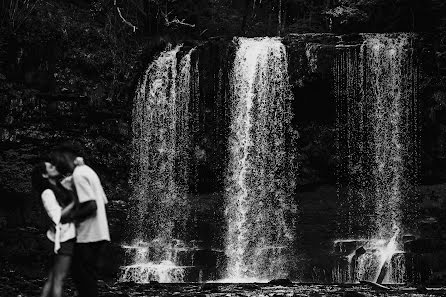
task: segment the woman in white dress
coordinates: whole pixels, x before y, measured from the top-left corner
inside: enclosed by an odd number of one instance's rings
[[[58,181],[60,179],[60,175],[56,168],[49,162],[41,162],[34,167],[32,174],[32,183],[33,187],[41,197],[43,205],[51,221],[52,225],[47,232],[47,236],[54,244],[54,254],[51,268],[50,269],[48,279],[43,287],[41,297],[61,297],[63,292],[63,286],[64,280],[70,268],[75,241],[75,225],[72,223],[61,224],[61,218],[67,216],[73,209],[76,201],[74,192],[70,190],[70,182],[69,178],[65,179],[62,183]]]

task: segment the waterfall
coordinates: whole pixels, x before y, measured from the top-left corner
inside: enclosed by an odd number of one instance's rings
[[[128,257],[132,258],[132,264],[122,268],[121,280],[143,282],[155,281],[168,282],[179,282],[183,281],[185,267],[179,266],[177,252],[184,249],[185,245],[178,237],[182,234],[188,211],[187,202],[190,148],[189,115],[191,59],[192,50],[185,55],[178,64],[177,59],[181,46],[177,46],[173,49],[163,52],[147,69],[137,89],[134,103],[133,118],[133,170],[131,178],[133,192],[131,209],[133,238],[132,244],[123,246]]]
[[[390,36],[379,34],[377,35],[365,35],[365,40],[360,47],[351,46],[339,47],[337,58],[335,62],[335,89],[337,100],[338,147],[341,159],[338,175],[340,179],[338,187],[343,210],[345,211],[346,227],[342,232],[351,236],[360,235],[371,237],[390,238],[394,233],[394,227],[403,227],[402,200],[414,196],[414,189],[417,179],[417,133],[416,73],[413,64],[410,34]]]
[[[415,93],[413,88],[414,78],[409,35],[403,35],[398,38],[391,38],[379,36],[367,39],[361,48],[361,55],[365,57],[365,68],[363,72],[367,90],[366,101],[374,101],[372,113],[374,142],[374,170],[373,174],[374,194],[376,203],[375,212],[375,233],[377,237],[390,238],[394,232],[395,227],[402,228],[403,215],[402,210],[403,199],[414,195],[414,188],[416,180],[415,174],[416,150],[416,118],[414,111],[416,104],[414,97]]]
[[[417,104],[416,97],[416,67],[414,67],[411,42],[412,38],[410,34],[365,34],[363,43],[359,46],[339,46],[334,68],[335,86],[337,105],[338,151],[340,155],[340,163],[338,169],[338,186],[342,223],[340,230],[341,236],[361,236],[370,241],[369,245],[374,247],[379,240],[388,241],[387,250],[393,239],[392,252],[397,253],[398,240],[395,236],[397,230],[407,231],[410,227],[411,213],[411,206],[416,196],[415,186],[417,182],[418,142]],[[377,271],[369,272],[379,266],[375,262],[380,260],[376,253],[366,253],[357,260],[357,280],[373,278],[365,275],[375,275]],[[383,255],[384,247],[377,254]],[[390,263],[393,255],[387,255]]]
[[[225,213],[228,224],[226,243],[226,253],[228,257],[227,276],[230,280],[241,281],[287,277],[287,249],[293,238],[292,224],[295,208],[293,201],[294,183],[293,175],[295,171],[290,138],[293,134],[290,125],[292,116],[290,103],[293,98],[289,87],[287,57],[284,45],[276,38],[236,38],[237,49],[230,80],[231,106],[231,118],[229,144],[229,159],[226,177],[226,206]]]

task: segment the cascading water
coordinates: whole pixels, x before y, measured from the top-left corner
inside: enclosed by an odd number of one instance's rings
[[[402,204],[410,205],[416,194],[418,152],[417,148],[418,140],[416,91],[416,70],[413,64],[411,41],[412,37],[408,34],[398,34],[390,35],[379,34],[375,35],[364,35],[365,40],[359,48],[354,46],[340,46],[335,64],[335,89],[337,100],[337,117],[339,152],[341,159],[338,172],[338,190],[342,221],[340,234],[366,237],[367,244],[358,244],[368,251],[358,256],[348,255],[349,261],[348,266],[355,267],[355,273],[350,273],[349,281],[368,280],[375,281],[382,277],[379,270],[385,265],[391,266],[387,271],[394,275],[402,275],[396,269],[404,270],[401,266],[402,261],[393,267],[393,255],[403,253],[397,251],[399,246],[397,235],[399,230],[406,231],[410,216]],[[392,277],[400,282],[402,276]],[[340,241],[336,244],[344,244],[351,241]],[[388,275],[386,281],[394,281]]]
[[[191,57],[192,50],[183,57],[177,66],[177,59],[181,46],[177,46],[173,49],[163,52],[147,69],[137,90],[134,104],[133,119],[133,158],[134,162],[131,181],[133,185],[132,208],[130,214],[134,216],[132,230],[134,231],[132,244],[122,246],[133,260],[131,265],[122,267],[121,281],[147,282],[151,281],[170,282],[183,282],[185,270],[189,267],[179,265],[178,252],[187,249],[184,243],[176,238],[181,232],[188,212],[186,200],[188,188],[189,152],[190,146],[189,117]]]
[[[290,124],[292,116],[290,104],[292,98],[288,78],[288,67],[285,47],[278,38],[259,38],[253,39],[239,38],[235,40],[238,47],[231,76],[231,119],[229,145],[229,161],[226,179],[226,196],[227,204],[225,212],[228,224],[226,243],[226,253],[228,257],[227,276],[230,281],[242,282],[252,280],[263,280],[287,276],[287,263],[286,259],[287,249],[293,238],[292,222],[295,211],[292,195],[295,187],[293,175],[295,171],[291,144],[292,132]]]
[[[402,207],[404,200],[414,195],[414,188],[416,184],[417,127],[416,106],[414,84],[415,70],[412,63],[410,36],[401,34],[398,38],[392,38],[380,36],[368,38],[361,48],[361,54],[366,57],[365,65],[369,65],[363,71],[367,83],[366,88],[371,91],[366,93],[368,97],[366,100],[374,102],[373,111],[374,159],[374,181],[375,213],[374,232],[375,236],[383,238],[391,238],[395,231],[395,227],[402,229],[403,218]]]

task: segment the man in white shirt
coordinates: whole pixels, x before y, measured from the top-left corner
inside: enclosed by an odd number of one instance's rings
[[[76,210],[70,213],[68,217],[62,217],[61,222],[75,221],[76,225],[76,242],[72,267],[72,276],[78,291],[80,297],[94,297],[98,296],[97,280],[97,268],[99,259],[105,243],[111,240],[110,238],[105,206],[108,202],[100,181],[96,173],[88,165],[76,165],[76,159],[78,155],[74,149],[70,147],[64,146],[54,150],[51,154],[51,160],[61,174],[68,174],[72,173],[74,186],[78,198]]]

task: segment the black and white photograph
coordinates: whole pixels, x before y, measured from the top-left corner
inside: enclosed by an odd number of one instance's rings
[[[446,296],[446,0],[0,0],[0,297],[194,297],[423,297]]]

